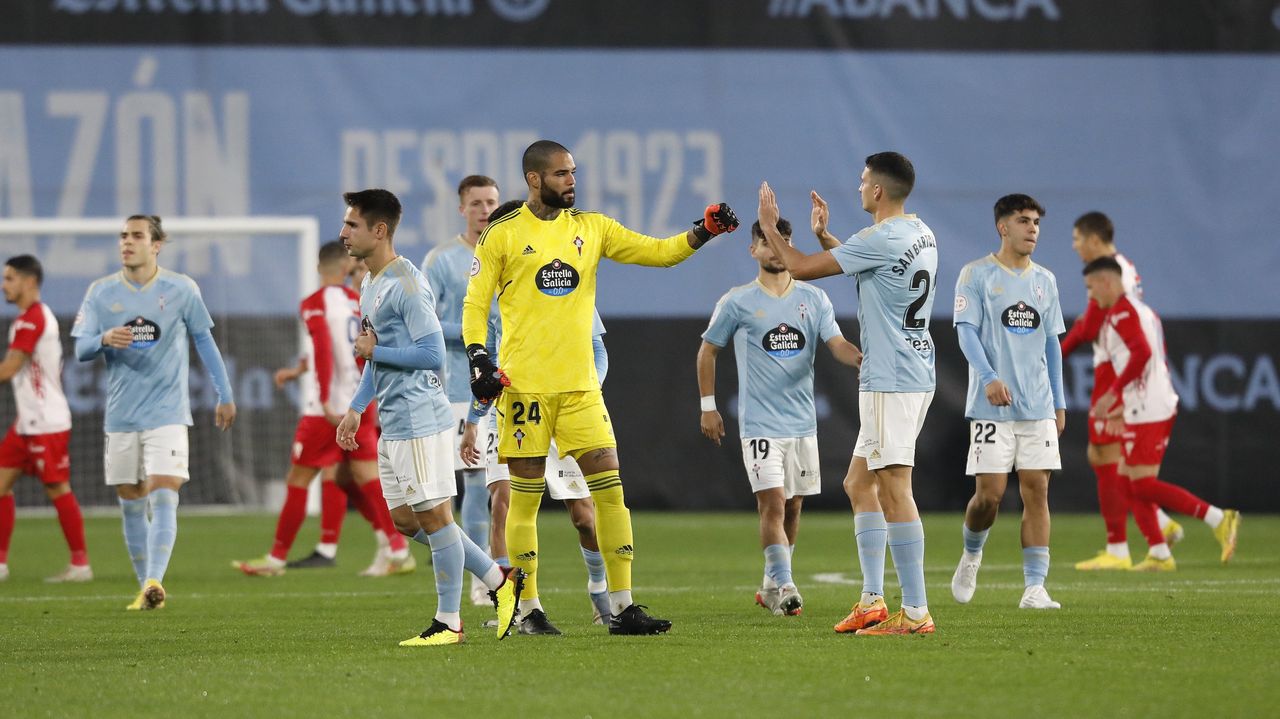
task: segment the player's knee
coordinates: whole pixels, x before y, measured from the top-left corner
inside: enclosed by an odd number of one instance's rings
[[[71,491],[69,482],[60,482],[58,483],[43,485],[47,496],[50,500],[55,500]]]
[[[998,511],[1003,493],[990,489],[979,488],[975,493],[972,502],[976,510],[984,512],[993,512]]]

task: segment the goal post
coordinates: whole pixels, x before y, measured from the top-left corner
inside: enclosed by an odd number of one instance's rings
[[[183,492],[183,503],[256,507],[270,501],[266,490],[283,479],[288,467],[298,410],[296,382],[278,390],[272,380],[276,369],[295,364],[306,338],[296,313],[299,301],[319,287],[316,265],[321,238],[318,221],[306,216],[187,217],[175,215],[161,220],[168,239],[160,251],[159,266],[191,276],[198,285],[215,323],[213,333],[228,369],[237,402],[237,421],[230,432],[222,433],[214,425],[215,393],[197,353],[191,347],[190,396],[194,424],[190,432],[191,481]],[[71,326],[85,291],[93,280],[120,270],[117,240],[124,217],[0,218],[0,262],[18,254],[32,254],[41,261],[45,273],[41,296],[57,316],[63,349],[62,383],[72,409],[71,468],[73,488],[84,505],[116,505],[115,492],[103,483],[103,416],[106,374],[102,361],[80,362],[74,356]],[[47,504],[38,481],[19,481],[14,489],[20,507]],[[0,431],[6,431],[16,415],[10,383],[0,384]],[[16,313],[9,307],[0,310],[0,331],[6,332]]]

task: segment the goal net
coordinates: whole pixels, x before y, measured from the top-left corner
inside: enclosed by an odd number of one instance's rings
[[[215,323],[213,334],[226,363],[239,413],[231,431],[223,433],[214,426],[215,393],[204,366],[191,346],[190,395],[194,424],[190,432],[191,481],[183,490],[183,503],[262,506],[268,485],[285,477],[297,415],[297,383],[278,390],[272,380],[276,369],[296,364],[304,334],[296,314],[299,301],[319,286],[315,270],[320,239],[318,222],[310,217],[174,218],[162,220],[168,239],[159,254],[160,267],[189,275],[197,282]],[[103,480],[105,369],[102,359],[81,363],[75,358],[70,330],[86,289],[95,279],[121,270],[117,239],[124,219],[114,218],[0,219],[0,260],[28,253],[40,259],[45,273],[41,298],[56,314],[64,348],[63,385],[74,416],[70,443],[72,486],[82,505],[115,505],[115,493]],[[47,503],[38,481],[23,478],[14,487],[18,506],[41,506]],[[16,418],[11,383],[0,384],[0,431],[6,431]],[[10,304],[0,311],[0,328],[6,341],[17,309]]]

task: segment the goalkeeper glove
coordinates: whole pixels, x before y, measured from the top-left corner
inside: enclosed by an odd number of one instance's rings
[[[487,404],[500,395],[504,387],[509,386],[510,381],[505,374],[496,366],[483,346],[479,344],[471,344],[466,349],[471,371],[471,378],[470,385],[474,397],[483,404]]]
[[[699,241],[704,243],[712,237],[725,233],[732,233],[739,225],[739,221],[733,210],[727,204],[721,203],[709,205],[704,212],[704,217],[694,222],[692,230]]]

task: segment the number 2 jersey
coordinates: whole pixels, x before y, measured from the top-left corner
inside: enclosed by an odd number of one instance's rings
[[[463,310],[463,336],[466,345],[486,344],[488,310],[496,294],[504,332],[498,363],[510,379],[512,393],[556,393],[599,390],[600,385],[594,365],[592,339],[598,263],[605,257],[621,263],[672,267],[695,253],[683,233],[660,240],[630,230],[606,215],[574,209],[561,211],[554,220],[541,220],[523,205],[489,224],[477,243]]]
[[[29,354],[29,359],[12,379],[17,409],[16,432],[20,435],[37,435],[59,433],[71,428],[71,414],[61,383],[62,352],[57,319],[47,305],[37,301],[14,320],[9,327],[8,348]]]
[[[855,276],[859,300],[858,312],[861,348],[864,354],[860,375],[860,390],[878,392],[931,392],[936,386],[934,346],[928,328],[934,298],[938,256],[936,241],[931,229],[913,214],[891,217],[864,229],[830,252],[846,275]]]
[[[739,413],[742,437],[795,438],[815,435],[817,426],[813,392],[814,358],[818,345],[841,335],[830,300],[820,288],[795,280],[781,295],[775,295],[756,281],[732,289],[719,300],[703,338],[709,344],[724,348],[733,339],[739,384]]]
[[[354,342],[359,333],[360,321],[359,295],[345,285],[324,286],[300,302],[300,315],[311,340],[305,344],[304,354],[308,369],[301,378],[303,416],[324,416],[326,406],[335,414],[342,414],[349,405],[360,379],[360,370],[354,354]]]

